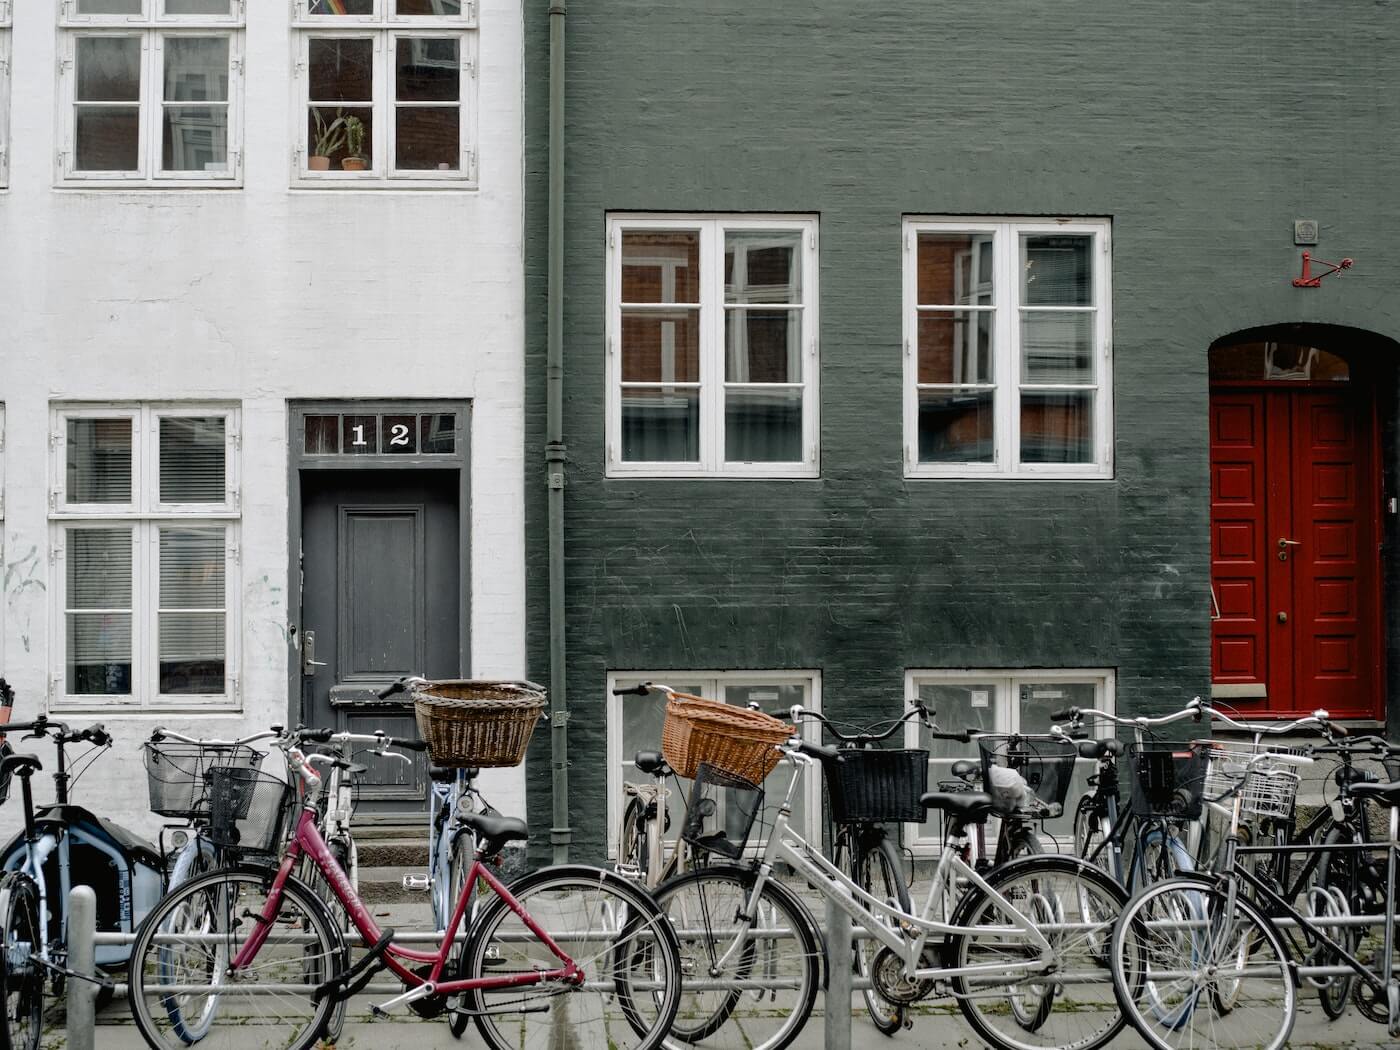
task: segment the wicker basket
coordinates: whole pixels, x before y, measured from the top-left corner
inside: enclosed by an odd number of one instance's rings
[[[759,784],[783,757],[774,747],[791,738],[795,731],[790,725],[762,712],[677,692],[668,699],[662,733],[662,750],[667,761],[676,773],[685,778],[694,778],[702,761],[732,775]]]
[[[502,767],[519,765],[523,760],[532,732],[546,705],[545,688],[531,682],[490,680],[463,680],[431,683],[414,692],[416,718],[420,736],[427,742],[433,764],[450,767]]]

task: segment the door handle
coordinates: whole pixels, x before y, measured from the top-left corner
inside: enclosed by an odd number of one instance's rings
[[[1288,548],[1292,546],[1298,546],[1302,545],[1302,541],[1298,541],[1286,538],[1281,538],[1277,541],[1278,551],[1278,557],[1280,561],[1288,561]]]
[[[325,666],[325,662],[315,660],[315,650],[316,634],[314,630],[303,630],[302,635],[301,649],[302,653],[302,675],[307,676],[312,676],[316,674],[315,668]]]

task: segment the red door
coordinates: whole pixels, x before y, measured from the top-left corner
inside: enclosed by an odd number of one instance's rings
[[[1354,390],[1280,386],[1272,389],[1213,388],[1210,411],[1213,623],[1212,668],[1215,693],[1246,712],[1286,716],[1326,707],[1334,715],[1368,718],[1380,717],[1379,476],[1376,464],[1376,425],[1369,401]]]

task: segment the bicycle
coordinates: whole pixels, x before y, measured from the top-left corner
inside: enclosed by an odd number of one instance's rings
[[[1355,993],[1363,1013],[1400,1035],[1400,984],[1392,975],[1395,906],[1387,904],[1383,918],[1385,933],[1379,974],[1358,959],[1346,942],[1347,917],[1340,913],[1303,915],[1246,858],[1272,853],[1274,846],[1244,846],[1240,832],[1242,817],[1275,815],[1290,805],[1300,779],[1294,769],[1313,760],[1301,754],[1259,750],[1228,774],[1235,779],[1229,795],[1212,801],[1229,803],[1230,821],[1217,870],[1176,877],[1138,892],[1124,909],[1115,928],[1109,958],[1115,990],[1125,1015],[1149,1044],[1162,1050],[1178,1047],[1247,1046],[1273,1050],[1286,1045],[1296,1013],[1300,979],[1331,979],[1348,972],[1361,980]],[[1400,784],[1355,783],[1350,790],[1359,799],[1373,799],[1390,807],[1400,805]],[[1397,812],[1391,809],[1386,885],[1393,895],[1396,874]],[[1372,843],[1295,845],[1299,853],[1369,850]],[[1289,949],[1299,935],[1318,965],[1298,965]],[[1237,727],[1268,732],[1260,727],[1243,726],[1198,700],[1200,710]],[[1325,711],[1300,721],[1329,727]],[[1287,919],[1295,932],[1286,940],[1275,919]]]
[[[991,1045],[1026,1050],[1054,1047],[1093,1050],[1106,1044],[1126,1024],[1103,982],[1103,942],[1126,897],[1121,886],[1079,859],[1049,854],[1023,858],[983,874],[968,862],[969,827],[987,819],[994,805],[986,793],[925,793],[919,800],[925,810],[942,810],[951,825],[923,908],[907,911],[863,889],[790,825],[793,795],[808,767],[838,760],[838,750],[793,738],[778,750],[795,769],[766,841],[749,864],[710,864],[661,885],[656,896],[680,938],[686,976],[676,1037],[690,1044],[781,1050],[797,1036],[810,1014],[820,980],[822,935],[801,899],[774,876],[779,864],[786,865],[815,892],[851,917],[858,933],[880,944],[870,964],[870,980],[883,999],[907,1007],[936,993],[952,995],[973,1029]],[[716,806],[709,766],[701,764],[693,787],[685,834],[703,840],[723,833],[736,848],[748,837],[754,805]],[[736,819],[736,808],[750,813],[749,826]]]
[[[403,1006],[426,1018],[457,1010],[474,1019],[485,1041],[496,1050],[554,1036],[637,1050],[650,1050],[662,1041],[675,1014],[680,990],[680,965],[675,937],[646,893],[612,873],[576,865],[541,869],[506,888],[484,862],[528,833],[523,821],[485,813],[462,815],[478,842],[461,894],[437,948],[424,951],[394,943],[394,930],[380,928],[354,891],[317,827],[317,804],[323,783],[301,749],[304,733],[293,730],[272,743],[285,754],[289,771],[305,785],[303,802],[293,815],[291,784],[264,773],[230,779],[215,773],[211,825],[216,835],[263,843],[280,841],[284,823],[294,824],[277,870],[244,866],[212,872],[173,892],[152,912],[135,940],[129,994],[137,1026],[151,1047],[174,1048],[186,1045],[171,1014],[206,1014],[225,1040],[247,1039],[249,1023],[275,1024],[279,1044],[290,1050],[306,1050],[322,1035],[336,1003],[361,993],[377,973],[387,968],[407,990],[371,1008],[377,1017]],[[309,856],[369,951],[352,966],[344,937],[325,906],[294,873],[303,856]],[[457,935],[475,892],[484,883],[496,897],[480,908],[450,975]]]

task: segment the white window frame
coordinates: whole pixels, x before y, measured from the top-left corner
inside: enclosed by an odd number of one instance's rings
[[[293,34],[295,51],[291,170],[292,185],[301,188],[330,189],[407,188],[475,188],[477,180],[478,88],[478,38],[475,2],[464,3],[462,16],[397,16],[392,14],[393,0],[374,0],[374,15],[311,16],[309,0],[294,0]],[[397,171],[389,163],[396,154],[396,100],[392,98],[397,46],[406,38],[454,39],[459,41],[460,88],[459,99],[459,165],[456,171]],[[347,103],[345,108],[371,108],[373,115],[370,168],[364,171],[311,171],[308,167],[310,144],[307,139],[307,123],[311,106],[309,67],[309,41],[322,38],[371,39],[375,53],[370,104]]]
[[[166,15],[167,0],[142,0],[141,15],[79,15],[78,0],[63,0],[60,9],[59,149],[56,158],[56,173],[59,184],[85,187],[240,188],[243,180],[243,91],[245,0],[234,0],[227,16]],[[164,70],[163,61],[165,40],[181,36],[229,38],[228,127],[228,163],[225,171],[163,171]],[[138,147],[138,168],[134,171],[81,171],[76,168],[76,42],[83,37],[139,36],[142,46]]]
[[[11,118],[10,113],[11,102],[12,6],[10,0],[0,0],[0,190],[8,187]]]
[[[819,224],[816,215],[658,215],[610,214],[607,225],[606,406],[607,476],[742,478],[815,478],[819,476]],[[698,462],[623,461],[622,457],[621,352],[622,304],[622,234],[636,230],[692,231],[700,233],[699,408],[700,445]],[[725,461],[725,369],[724,234],[730,230],[788,230],[802,232],[802,383],[793,385],[803,390],[802,460],[782,463]],[[772,304],[775,308],[800,306],[796,304]]]
[[[990,699],[997,733],[1015,733],[1020,731],[1019,689],[1024,684],[1052,684],[1057,682],[1095,685],[1094,708],[1116,715],[1115,670],[1106,668],[1088,669],[907,669],[905,676],[905,708],[910,710],[918,699],[920,686],[928,684],[993,686],[996,694]],[[916,856],[938,855],[942,847],[941,839],[924,833],[922,823],[907,823],[904,829],[904,840]],[[913,722],[905,725],[905,748],[919,748],[919,726]],[[1115,736],[1115,726],[1099,722],[1086,728],[1104,738]],[[959,732],[967,727],[940,721],[940,712],[934,710],[934,720],[945,732]],[[989,851],[995,847],[997,826],[993,824],[987,828],[986,844]],[[980,764],[980,752],[974,742],[968,749],[966,758]],[[1076,764],[1082,772],[1093,764],[1080,758]],[[937,787],[931,776],[929,790],[936,791]],[[1067,814],[1073,798],[1066,804]]]
[[[232,403],[82,403],[51,404],[49,512],[53,643],[49,693],[53,710],[190,711],[237,711],[241,703],[241,583],[240,412]],[[158,642],[159,602],[159,535],[161,527],[209,527],[222,526],[225,538],[225,691],[220,694],[159,694]],[[132,538],[132,692],[121,695],[69,694],[66,690],[66,617],[67,613],[66,534],[69,528],[131,528]],[[217,417],[225,418],[225,501],[221,504],[162,504],[159,499],[159,424],[164,417]],[[133,423],[132,502],[128,504],[66,504],[67,420],[84,418],[129,418]]]
[[[822,709],[821,673],[814,670],[715,671],[643,670],[639,671],[609,671],[606,680],[607,827],[608,857],[616,859],[619,825],[626,802],[623,783],[650,783],[652,778],[636,774],[630,779],[624,774],[623,765],[631,766],[633,755],[623,755],[622,731],[626,702],[665,702],[659,693],[643,698],[612,695],[619,681],[656,681],[679,688],[699,682],[701,696],[722,700],[723,685],[801,685],[806,687],[808,698],[805,708],[820,713]],[[807,826],[796,829],[809,841],[821,843],[824,825],[823,800],[823,776],[820,770],[806,769],[801,787]],[[821,723],[808,719],[801,728],[803,737],[814,743],[821,743]],[[764,806],[769,812],[781,799],[765,795]],[[654,750],[661,751],[660,739],[654,742]],[[751,839],[749,849],[754,850],[758,844]]]
[[[1113,476],[1111,221],[1107,219],[983,219],[906,217],[904,224],[904,400],[905,476],[909,478],[973,479],[1110,480]],[[990,307],[940,305],[932,308],[936,312],[982,309],[993,314],[994,458],[988,463],[920,463],[919,458],[918,405],[918,235],[923,232],[992,234],[994,305]],[[1024,258],[1021,236],[1029,234],[1087,235],[1093,237],[1096,394],[1094,401],[1094,461],[1081,464],[1020,462],[1021,295]],[[1075,308],[1034,306],[1023,309],[1050,312]]]

